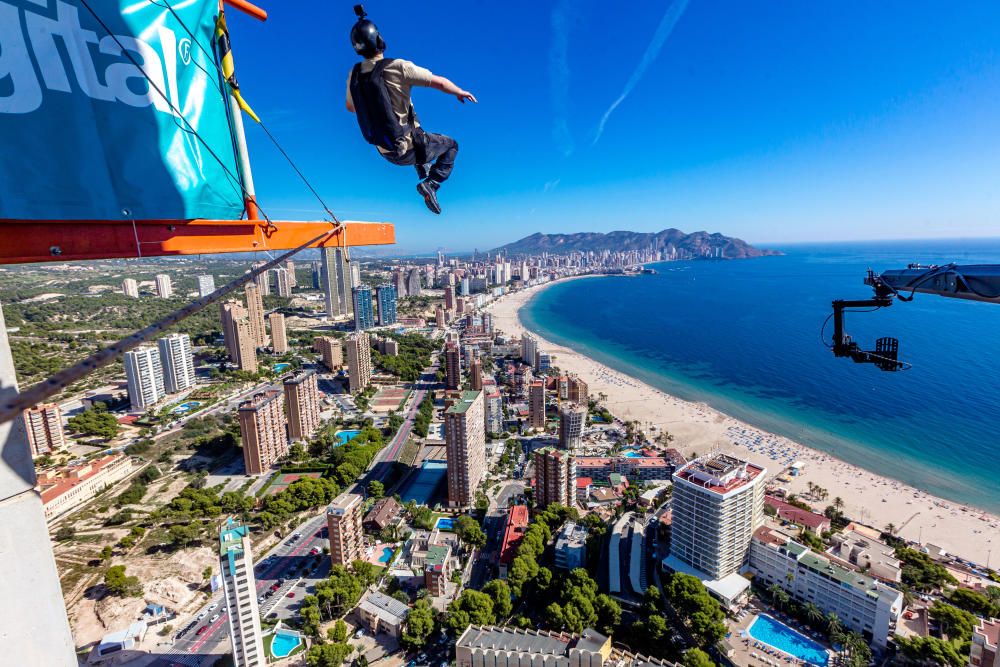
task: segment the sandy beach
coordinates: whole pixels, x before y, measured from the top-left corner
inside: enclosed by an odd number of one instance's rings
[[[936,545],[951,553],[980,564],[995,565],[1000,556],[1000,518],[978,509],[938,498],[894,479],[877,475],[827,454],[757,428],[722,413],[704,404],[682,400],[595,361],[569,348],[557,345],[536,334],[543,348],[554,356],[553,364],[563,370],[578,374],[588,383],[591,397],[606,393],[608,408],[621,419],[638,421],[646,428],[665,429],[675,436],[674,446],[686,456],[696,453],[700,455],[714,449],[730,452],[767,468],[769,476],[775,476],[795,460],[804,463],[804,472],[784,486],[792,493],[806,494],[810,482],[825,488],[829,494],[828,498],[815,504],[820,511],[836,497],[843,499],[845,514],[872,526],[882,528],[891,523],[895,525],[899,536]],[[506,295],[488,306],[494,317],[494,327],[518,338],[524,330],[518,312],[538,291],[549,287],[550,283]]]

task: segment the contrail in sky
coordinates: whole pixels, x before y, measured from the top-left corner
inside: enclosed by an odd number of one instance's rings
[[[665,42],[684,13],[688,4],[689,0],[674,0],[667,10],[660,22],[658,27],[641,60],[629,79],[619,97],[611,104],[602,117],[596,130],[592,145],[596,145],[602,134],[611,115],[632,91],[644,75],[649,66],[656,60]]]
[[[560,0],[551,15],[552,35],[549,56],[549,71],[551,82],[550,92],[553,110],[553,138],[559,151],[566,157],[574,152],[574,143],[568,123],[568,105],[570,70],[568,54],[569,27],[569,19],[572,9],[569,0]]]

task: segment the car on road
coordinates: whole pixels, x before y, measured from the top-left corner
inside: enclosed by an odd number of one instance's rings
[[[201,620],[205,618],[207,616],[207,612],[203,611],[198,615],[196,620],[200,621]]]
[[[217,602],[214,602],[208,606],[208,611],[213,611],[218,607],[219,603]]]
[[[286,597],[291,598],[295,598],[295,594],[294,592],[290,592],[288,593],[287,593]]]
[[[209,622],[212,623],[216,622],[220,617],[220,615],[218,614],[216,614],[212,616]]]
[[[315,547],[314,547],[310,550],[309,554],[314,556],[319,554],[319,549]]]
[[[260,595],[258,598],[258,602],[261,603],[263,603],[266,599],[266,595]]]
[[[199,636],[203,634],[208,630],[208,626],[206,625],[199,628],[196,633],[196,636]]]

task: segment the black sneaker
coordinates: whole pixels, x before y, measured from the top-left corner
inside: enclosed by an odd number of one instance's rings
[[[416,188],[418,192],[424,199],[426,205],[429,210],[436,214],[441,214],[441,208],[437,199],[436,192],[440,184],[430,179],[427,179],[417,184]]]

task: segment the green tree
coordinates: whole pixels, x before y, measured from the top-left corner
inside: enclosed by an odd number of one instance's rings
[[[126,569],[124,565],[117,565],[109,568],[105,574],[104,579],[104,584],[109,593],[121,597],[140,597],[143,593],[143,588],[138,578],[139,577],[126,575]]]
[[[682,664],[686,667],[715,667],[715,663],[706,652],[698,648],[693,648],[686,651],[682,659]]]
[[[468,625],[493,625],[496,621],[493,601],[487,594],[471,589],[465,589],[459,597],[448,605],[447,624],[452,631],[459,635]]]
[[[473,517],[466,515],[461,515],[455,522],[454,529],[459,538],[464,544],[477,548],[485,546],[487,539],[479,523]]]
[[[72,539],[75,535],[75,529],[70,525],[64,524],[56,531],[55,536],[56,541],[64,541]]]
[[[718,603],[707,591],[701,581],[695,577],[676,572],[671,579],[667,588],[668,597],[680,616],[685,619],[692,634],[702,648],[713,646],[726,634],[725,615]]]
[[[353,650],[350,645],[342,643],[334,643],[332,644],[321,644],[312,646],[306,656],[306,663],[311,667],[342,667],[343,663]]]
[[[348,636],[348,629],[346,624],[343,619],[338,619],[332,628],[328,628],[328,637],[332,642],[339,643],[346,643]]]
[[[493,601],[494,608],[493,610],[498,623],[503,624],[510,616],[513,610],[512,594],[507,582],[497,579],[489,582],[483,587],[482,592],[490,597]]]
[[[116,418],[105,409],[96,406],[68,419],[67,424],[70,431],[86,436],[98,437],[107,440],[113,438],[118,434],[120,426]]]
[[[113,553],[113,547],[110,545],[105,545],[100,552],[99,556],[101,561],[105,562],[109,561],[112,557]]]
[[[368,485],[367,489],[369,497],[376,499],[380,499],[384,497],[385,488],[383,482],[376,480],[372,480]]]
[[[423,647],[435,629],[435,612],[427,598],[421,598],[416,601],[408,616],[406,628],[401,637],[403,644],[410,648],[417,649]]]

